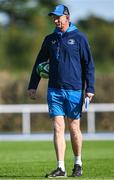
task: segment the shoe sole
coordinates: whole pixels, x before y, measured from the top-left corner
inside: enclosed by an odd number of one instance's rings
[[[82,173],[78,176],[78,175],[73,176],[72,174],[71,177],[80,177],[83,175],[83,171],[80,172]]]
[[[56,179],[63,178],[67,178],[67,176],[58,176],[56,177],[46,177],[49,179]]]
[[[54,177],[46,177],[50,179],[55,178],[67,178],[67,176],[58,176]]]

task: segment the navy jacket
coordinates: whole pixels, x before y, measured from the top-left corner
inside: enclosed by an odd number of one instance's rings
[[[50,60],[49,61],[49,81],[48,86],[52,88],[62,89],[77,90],[82,90],[86,88],[86,92],[89,92],[94,93],[94,65],[93,60],[88,42],[88,41],[84,34],[79,31],[74,25],[70,23],[70,25],[67,31],[68,32],[63,33],[59,31],[60,30],[56,28],[54,32],[45,38],[40,51],[38,55],[34,66],[32,72],[30,80],[28,89],[36,89],[39,83],[40,79],[36,71],[36,67],[42,62]]]

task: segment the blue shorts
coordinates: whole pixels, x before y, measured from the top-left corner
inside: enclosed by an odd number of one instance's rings
[[[50,117],[61,116],[65,116],[72,119],[80,119],[82,110],[83,98],[83,91],[81,90],[73,91],[75,90],[70,90],[58,89],[48,88],[48,92],[47,97],[48,104]]]

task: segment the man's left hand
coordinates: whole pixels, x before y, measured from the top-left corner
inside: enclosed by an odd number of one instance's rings
[[[89,93],[89,92],[85,94],[85,97],[89,97],[90,102],[91,102],[94,95],[93,93]]]

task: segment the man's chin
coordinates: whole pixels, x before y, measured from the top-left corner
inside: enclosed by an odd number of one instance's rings
[[[59,28],[61,28],[61,26],[59,25],[56,26]]]

